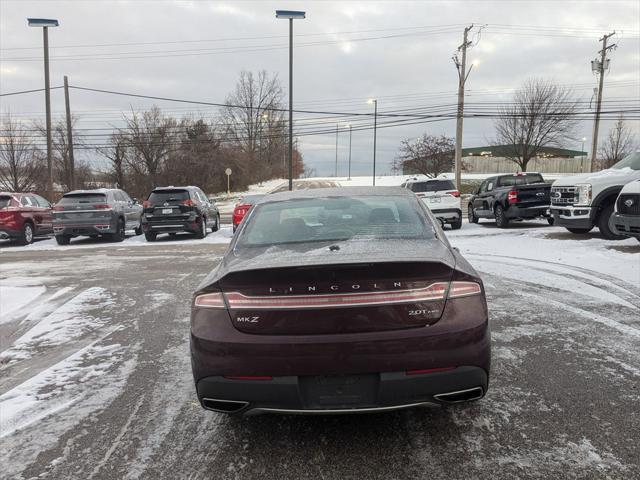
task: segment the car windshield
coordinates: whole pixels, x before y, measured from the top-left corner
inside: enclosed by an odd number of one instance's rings
[[[431,192],[449,190],[455,190],[455,186],[451,180],[432,180],[428,181],[409,183],[409,189],[414,192]]]
[[[104,203],[106,200],[106,195],[101,193],[83,193],[81,194],[70,194],[64,195],[58,203],[62,205],[72,204],[77,203]]]
[[[177,190],[165,190],[155,191],[150,194],[148,201],[152,204],[162,204],[166,202],[180,202],[189,199],[189,192],[186,190]]]
[[[640,151],[636,151],[635,153],[631,154],[612,166],[611,169],[620,169],[629,168],[633,170],[640,170]]]
[[[415,198],[403,196],[361,196],[357,197],[334,197],[295,199],[258,205],[250,221],[238,240],[238,246],[258,246],[312,242],[339,241],[357,238],[368,239],[388,239],[392,238],[411,239],[425,239],[434,237],[434,231],[427,217],[423,214]]]
[[[0,196],[0,208],[5,208],[9,206],[11,201],[11,197],[9,196]]]

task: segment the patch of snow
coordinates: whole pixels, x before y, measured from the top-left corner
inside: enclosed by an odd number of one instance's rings
[[[14,318],[13,313],[20,310],[31,303],[46,291],[46,287],[42,285],[36,286],[14,286],[0,285],[0,324],[6,323],[10,321]]]

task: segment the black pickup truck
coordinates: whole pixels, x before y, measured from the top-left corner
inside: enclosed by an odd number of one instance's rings
[[[539,217],[547,218],[549,224],[553,224],[553,218],[549,213],[551,184],[547,184],[540,173],[516,173],[518,174],[500,175],[487,178],[474,193],[468,202],[468,219],[470,223],[477,223],[480,218],[495,218],[498,228],[507,228],[510,220],[532,219]]]

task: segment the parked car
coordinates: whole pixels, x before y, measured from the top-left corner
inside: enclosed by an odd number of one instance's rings
[[[205,238],[210,227],[212,232],[218,231],[220,224],[220,216],[214,201],[209,200],[200,188],[193,186],[180,187],[170,186],[156,188],[152,191],[147,200],[143,203],[144,211],[142,219],[142,227],[147,241],[155,241],[158,234],[167,233],[174,235],[179,232],[187,232],[194,233],[199,238]]]
[[[316,188],[331,188],[340,186],[339,182],[331,180],[302,179],[297,179],[292,182],[293,190],[318,189]],[[268,193],[277,193],[287,191],[289,190],[288,182],[284,182],[275,188]]]
[[[235,206],[232,217],[233,231],[234,233],[238,226],[243,219],[254,204],[265,196],[264,194],[253,194],[251,195],[246,195],[240,199],[238,203]]]
[[[615,205],[614,212],[610,219],[610,229],[615,233],[619,235],[632,236],[640,241],[640,178],[625,185],[618,196]]]
[[[77,190],[64,194],[60,201],[53,207],[53,229],[57,243],[61,245],[68,245],[72,237],[87,236],[95,238],[102,236],[117,242],[124,241],[126,230],[134,230],[137,236],[141,234],[141,221],[142,207],[125,192],[119,189],[95,189],[91,190]]]
[[[35,193],[22,193],[0,192],[0,239],[10,239],[24,245],[32,243],[35,237],[46,236],[53,234],[52,223],[52,212],[50,202]]]
[[[604,238],[613,240],[626,238],[610,228],[609,220],[613,213],[616,200],[624,185],[634,180],[640,179],[640,151],[636,151],[609,168],[601,171],[564,177],[555,181],[552,186],[551,209],[556,224],[564,227],[569,231],[576,234],[583,234],[587,233],[597,226]]]
[[[517,174],[499,175],[490,177],[483,181],[480,186],[471,197],[468,204],[468,219],[470,223],[478,223],[480,218],[493,218],[499,228],[507,228],[511,220],[525,220],[537,218],[546,218],[550,225],[554,223],[550,213],[550,194],[551,186],[545,182],[540,173],[515,173]]]
[[[451,225],[452,229],[459,229],[462,225],[462,216],[460,198],[460,194],[451,180],[445,179],[438,179],[418,180],[410,179],[403,183],[401,186],[414,192],[424,202],[434,215],[443,225],[447,223]]]
[[[265,197],[249,211],[220,264],[203,281],[193,296],[191,316],[191,356],[197,396],[204,408],[226,413],[252,414],[261,412],[328,413],[382,411],[435,403],[445,404],[477,400],[487,392],[490,364],[490,338],[486,300],[482,280],[457,249],[451,248],[436,218],[420,200],[406,189],[395,187],[354,187],[285,192]]]

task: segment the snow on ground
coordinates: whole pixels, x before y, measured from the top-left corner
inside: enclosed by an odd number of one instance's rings
[[[120,248],[154,246],[158,245],[169,246],[181,245],[186,243],[197,242],[203,244],[222,244],[229,243],[233,235],[232,228],[230,225],[222,225],[220,229],[216,232],[210,233],[203,239],[196,239],[192,234],[177,234],[174,238],[167,235],[160,235],[155,242],[148,242],[143,235],[137,236],[133,235],[127,236],[123,242],[113,242],[103,239],[92,239],[88,237],[79,237],[72,239],[70,244],[66,246],[59,246],[54,238],[49,238],[40,240],[36,240],[33,244],[25,246],[12,245],[7,241],[0,241],[0,246],[4,246],[7,248],[0,248],[0,252],[30,251],[45,250],[57,250],[62,251],[74,249],[99,248]]]
[[[47,288],[42,285],[34,286],[18,286],[4,285],[0,283],[0,324],[8,322],[13,318],[13,313],[19,311],[24,307],[28,305],[45,292]]]

